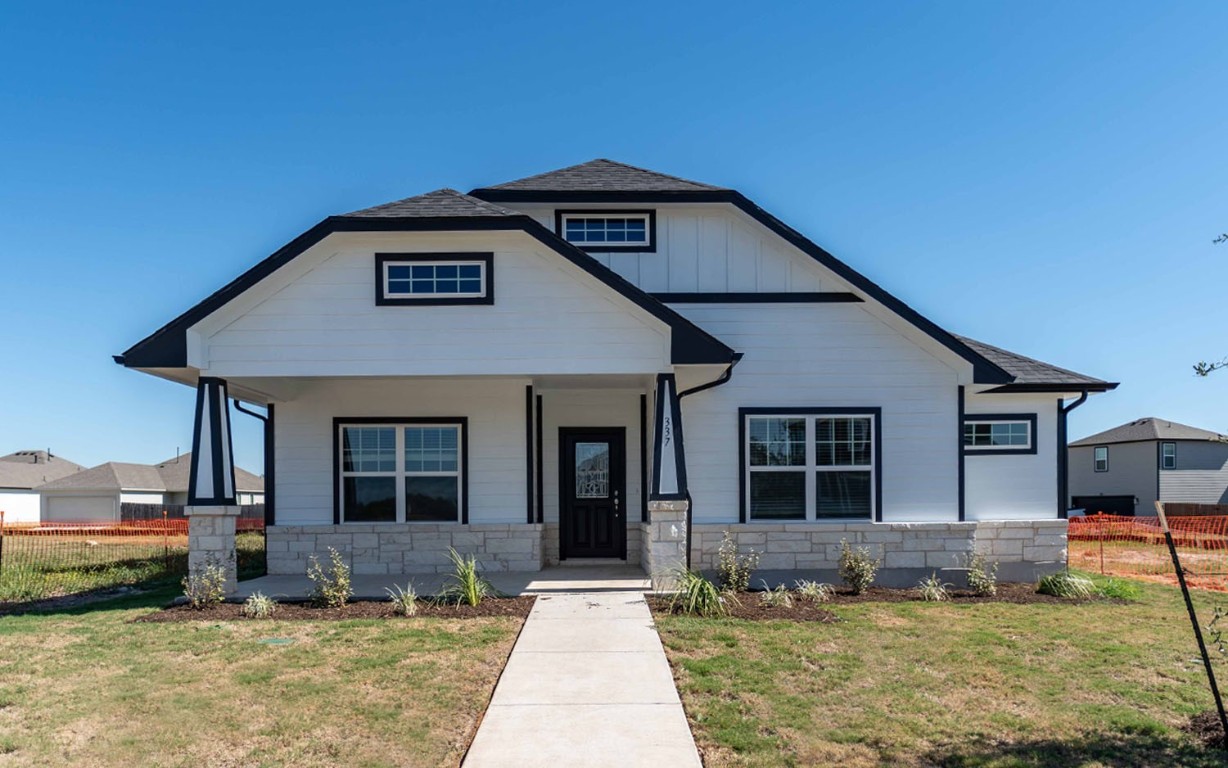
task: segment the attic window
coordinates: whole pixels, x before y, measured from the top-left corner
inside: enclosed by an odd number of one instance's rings
[[[583,211],[556,211],[556,233],[569,242],[587,251],[600,252],[639,251],[655,251],[655,212],[622,210],[601,211],[587,210]]]
[[[488,253],[376,254],[376,305],[430,305],[493,304],[492,268],[494,255]]]

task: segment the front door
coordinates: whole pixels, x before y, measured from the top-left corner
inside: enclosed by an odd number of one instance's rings
[[[560,531],[561,558],[625,558],[626,509],[625,476],[625,428],[560,428]]]

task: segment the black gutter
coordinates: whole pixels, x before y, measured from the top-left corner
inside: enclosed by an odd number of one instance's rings
[[[1067,414],[1087,401],[1089,394],[1089,390],[1083,390],[1079,398],[1069,405],[1064,405],[1061,398],[1057,399],[1058,419],[1057,432],[1058,460],[1058,517],[1063,519],[1067,517],[1069,506],[1068,469],[1069,456],[1067,442]]]

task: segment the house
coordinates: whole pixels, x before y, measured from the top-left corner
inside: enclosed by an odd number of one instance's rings
[[[361,575],[446,569],[448,546],[477,555],[488,569],[525,570],[565,562],[624,561],[655,573],[684,564],[711,569],[723,533],[762,552],[763,571],[790,574],[834,570],[841,540],[870,545],[885,558],[884,578],[911,582],[976,547],[1002,561],[1004,577],[1060,567],[1065,558],[1065,427],[1067,411],[1116,385],[951,334],[738,192],[602,159],[466,193],[443,189],[325,219],[115,359],[129,368],[197,388],[195,450],[214,459],[192,475],[193,522],[206,549],[231,535],[229,399],[266,407],[268,562],[271,573],[303,573],[310,554],[338,546]]]
[[[8,524],[21,523],[38,523],[40,506],[39,495],[34,489],[48,482],[81,471],[84,467],[43,450],[22,450],[0,457],[0,509],[4,514],[4,522]]]
[[[1228,436],[1156,417],[1141,418],[1071,443],[1069,447],[1070,483],[1073,507],[1085,509],[1089,514],[1099,512],[1122,515],[1153,515],[1155,501],[1201,504],[1228,504]]]
[[[192,454],[188,453],[154,465],[118,462],[109,462],[65,476],[39,486],[36,490],[41,499],[40,515],[43,522],[95,522],[120,520],[121,504],[181,505],[187,502]],[[236,487],[235,503],[239,505],[263,503],[264,483],[262,478],[238,467],[234,470]]]

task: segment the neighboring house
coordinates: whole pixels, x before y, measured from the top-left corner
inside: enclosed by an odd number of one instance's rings
[[[221,459],[192,476],[200,521],[231,502],[228,397],[267,407],[268,561],[272,573],[302,573],[312,549],[340,546],[361,574],[444,569],[447,546],[477,554],[489,569],[534,569],[563,560],[606,558],[642,564],[652,573],[683,560],[710,568],[724,530],[762,553],[765,571],[833,570],[842,538],[885,553],[885,574],[912,580],[977,545],[1023,577],[1059,565],[1065,558],[1065,410],[1114,385],[948,333],[735,191],[601,160],[463,194],[446,189],[326,219],[116,359],[122,365],[198,388],[194,449]]]
[[[41,520],[45,522],[86,522],[119,521],[121,504],[181,505],[186,503],[192,454],[188,453],[155,465],[110,462],[66,476],[38,487],[37,491],[41,499]],[[236,504],[260,504],[264,497],[264,480],[236,466]]]
[[[1206,504],[1228,504],[1228,435],[1148,416],[1071,443],[1069,448],[1070,486],[1073,507],[1085,509],[1088,514],[1154,515],[1154,501]]]
[[[39,522],[40,514],[39,494],[34,489],[48,482],[81,471],[84,467],[43,450],[22,450],[0,457],[0,509],[4,514],[4,524]]]

